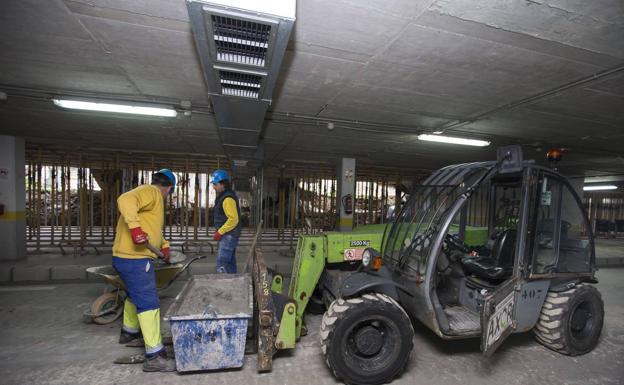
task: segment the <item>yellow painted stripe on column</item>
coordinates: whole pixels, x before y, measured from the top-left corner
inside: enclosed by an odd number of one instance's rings
[[[353,225],[353,218],[341,218],[339,221],[339,225],[342,226],[349,226]]]
[[[5,212],[4,214],[0,215],[0,221],[10,221],[25,220],[26,216],[26,211],[13,211],[11,212]]]

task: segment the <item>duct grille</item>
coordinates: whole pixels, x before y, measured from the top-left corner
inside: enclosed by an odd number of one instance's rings
[[[219,77],[222,93],[224,95],[252,98],[258,99],[262,87],[263,77],[259,75],[236,72],[233,71],[219,70]]]
[[[213,14],[211,17],[216,54],[217,60],[230,63],[249,65],[264,67],[266,64],[266,59],[271,31],[271,25]]]

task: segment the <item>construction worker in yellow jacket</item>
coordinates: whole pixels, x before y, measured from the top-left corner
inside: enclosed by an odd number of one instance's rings
[[[152,184],[140,186],[121,195],[117,201],[120,217],[117,224],[113,252],[112,264],[125,285],[128,296],[124,305],[123,323],[119,343],[125,344],[142,336],[145,346],[145,360],[142,370],[152,372],[175,371],[175,361],[167,357],[163,344],[160,328],[160,304],[155,282],[154,261],[157,256],[146,248],[146,242],[160,249],[167,263],[169,256],[169,243],[163,238],[165,199],[175,188],[176,178],[170,169],[163,169],[152,175]]]
[[[218,241],[218,251],[216,261],[216,271],[219,273],[237,273],[236,255],[235,255],[242,227],[240,219],[241,215],[239,200],[236,194],[231,188],[231,181],[228,172],[224,170],[215,170],[211,175],[211,182],[216,193],[215,205],[213,214],[215,227],[214,240]]]

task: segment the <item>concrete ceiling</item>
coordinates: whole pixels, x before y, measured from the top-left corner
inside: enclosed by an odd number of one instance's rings
[[[476,2],[469,0],[298,0],[297,19],[262,135],[266,160],[274,165],[293,160],[333,162],[342,155],[355,156],[363,163],[429,169],[456,162],[493,158],[496,145],[523,144],[528,157],[541,157],[550,146],[567,147],[565,164],[583,168],[589,175],[624,173],[624,2],[620,0],[487,0]],[[0,101],[0,134],[24,135],[32,142],[77,145],[84,147],[152,150],[185,153],[223,153],[191,34],[184,0],[4,0],[0,4],[0,90],[8,94],[8,101]],[[191,117],[180,114],[174,119],[142,119],[63,111],[54,107],[48,98],[57,94],[159,102],[174,105],[187,100],[193,104]],[[442,129],[451,134],[490,139],[493,145],[487,148],[468,148],[419,142],[416,134]],[[327,129],[327,122],[334,122],[334,130]]]

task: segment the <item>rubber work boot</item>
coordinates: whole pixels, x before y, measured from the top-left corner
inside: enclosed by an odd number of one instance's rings
[[[139,348],[140,347],[144,347],[144,339],[141,337],[131,341],[124,346],[129,347],[135,347]],[[163,336],[162,339],[162,343],[165,345],[171,345],[173,344],[172,337],[170,336]]]
[[[143,372],[171,372],[176,371],[175,359],[168,358],[166,351],[162,350],[160,353],[153,357],[149,358],[144,362],[143,367]]]
[[[126,344],[139,338],[142,337],[140,333],[134,334],[129,333],[125,331],[122,328],[119,339],[119,344]]]

